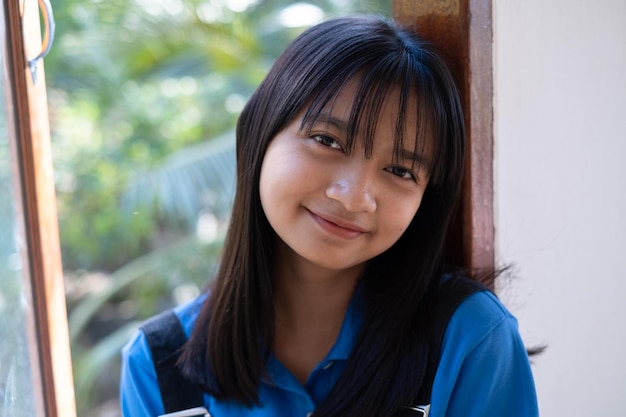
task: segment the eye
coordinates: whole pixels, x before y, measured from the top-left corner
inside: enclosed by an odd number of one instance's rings
[[[403,179],[412,180],[416,182],[417,182],[416,176],[411,170],[398,166],[391,166],[386,168],[387,171],[394,175],[399,177]]]
[[[338,141],[328,136],[324,135],[314,135],[312,138],[317,142],[324,146],[334,149],[342,150],[342,147]]]

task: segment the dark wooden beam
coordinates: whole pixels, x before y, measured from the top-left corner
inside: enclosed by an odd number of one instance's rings
[[[493,105],[492,46],[492,0],[393,0],[393,14],[395,21],[412,28],[423,37],[432,43],[447,62],[460,88],[465,115],[468,149],[462,195],[449,234],[447,244],[447,256],[450,261],[478,273],[494,270],[493,167]]]

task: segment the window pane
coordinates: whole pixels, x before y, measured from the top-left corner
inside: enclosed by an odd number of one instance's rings
[[[17,193],[19,185],[19,180],[12,152],[10,133],[14,130],[10,127],[13,120],[12,108],[6,104],[11,102],[10,85],[4,75],[0,80],[0,276],[0,417],[30,417],[43,415],[41,408],[42,403],[36,340],[34,336],[33,306],[27,269],[24,237],[22,219],[20,215],[20,200]],[[0,10],[0,45],[5,45],[4,6]],[[4,49],[0,55],[0,65],[3,75],[7,73],[6,51]]]

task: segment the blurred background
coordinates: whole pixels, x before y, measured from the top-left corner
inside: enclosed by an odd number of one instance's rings
[[[279,0],[53,0],[56,27],[56,42],[45,62],[61,240],[78,416],[111,417],[120,416],[118,401],[119,351],[143,319],[194,297],[208,284],[214,271],[228,219],[234,188],[235,161],[233,128],[240,110],[286,44],[305,28],[325,18],[357,12],[371,12],[391,16],[390,1],[327,0],[308,3]]]

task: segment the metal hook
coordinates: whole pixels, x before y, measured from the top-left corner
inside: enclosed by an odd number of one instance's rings
[[[33,84],[36,84],[37,80],[37,63],[46,56],[51,49],[55,34],[55,23],[51,4],[50,4],[49,0],[38,0],[38,3],[42,10],[42,14],[44,22],[44,31],[42,43],[42,51],[34,58],[29,60],[28,63],[32,76]]]

